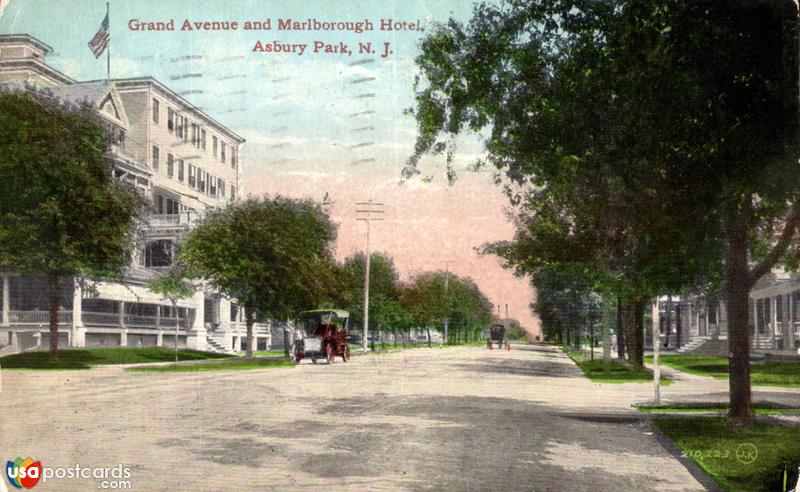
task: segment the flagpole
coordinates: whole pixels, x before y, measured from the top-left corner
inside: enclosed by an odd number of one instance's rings
[[[107,2],[107,14],[106,18],[109,20],[108,25],[108,37],[109,35],[107,50],[107,83],[110,79],[110,15],[110,11],[109,2]]]

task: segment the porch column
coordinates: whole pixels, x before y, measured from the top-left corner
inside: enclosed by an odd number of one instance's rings
[[[788,332],[790,332],[792,328],[792,325],[790,317],[791,299],[792,298],[791,293],[788,293],[783,296],[782,304],[783,318],[781,326],[781,335],[783,340],[782,342],[784,350],[788,349]]]
[[[787,323],[784,325],[783,330],[784,350],[791,351],[795,350],[794,349],[794,292],[790,292],[787,296],[788,309],[787,312]]]
[[[70,342],[72,347],[85,347],[85,329],[82,323],[82,296],[83,294],[82,285],[77,277],[74,281],[74,285],[72,305],[72,321]]]
[[[196,311],[194,322],[187,332],[187,347],[198,350],[206,350],[207,346],[205,322],[205,295],[201,288],[198,292],[195,292],[191,299],[191,307],[194,307]]]
[[[230,331],[231,323],[231,304],[230,300],[223,297],[219,299],[219,307],[218,305],[219,313],[218,317],[219,323],[219,331],[225,332]]]
[[[155,324],[156,328],[160,328],[161,316],[161,305],[156,305],[156,314],[155,318],[156,318]],[[174,313],[176,317],[177,319],[177,311]]]
[[[759,333],[760,329],[759,324],[758,307],[759,303],[763,304],[760,299],[754,299],[753,305],[754,317],[754,336],[755,346],[757,350],[759,346]]]
[[[119,307],[119,315],[120,337],[120,346],[123,347],[127,346],[127,329],[124,318],[125,314],[125,302],[120,300]]]
[[[10,319],[9,315],[10,307],[10,285],[9,278],[8,274],[2,274],[2,323],[5,327],[10,325]]]
[[[777,302],[778,296],[770,297],[771,306],[771,310],[770,314],[771,316],[770,337],[770,347],[775,349],[775,334],[777,326],[777,322],[779,318],[777,311]]]

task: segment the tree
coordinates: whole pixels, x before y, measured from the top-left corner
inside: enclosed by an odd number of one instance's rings
[[[370,263],[370,332],[379,331],[391,326],[391,322],[394,310],[399,309],[397,285],[399,278],[393,259],[388,254],[375,252],[371,254]],[[363,325],[364,276],[365,262],[365,256],[363,252],[357,252],[345,259],[340,269],[341,283],[342,287],[341,298],[342,305],[351,313],[351,322]]]
[[[492,318],[492,304],[471,279],[444,272],[428,272],[416,278],[412,285],[406,287],[402,292],[401,303],[411,316],[417,326],[427,329],[430,338],[430,328],[443,326],[444,319],[448,318],[454,328],[451,339],[457,340],[459,334],[472,335],[487,327]],[[447,294],[445,296],[445,278],[449,274]],[[446,344],[452,340],[445,340]]]
[[[335,270],[331,249],[336,237],[336,227],[317,203],[278,196],[259,198],[252,197],[232,204],[222,210],[210,212],[187,237],[179,251],[180,262],[186,267],[190,276],[203,279],[244,307],[247,330],[246,357],[252,357],[253,324],[257,313],[271,319],[286,320],[300,311],[314,308],[329,298],[335,279]]]
[[[20,92],[0,92],[0,225],[0,269],[24,275],[43,274],[48,278],[50,322],[50,361],[58,360],[58,340],[59,306],[62,302],[59,286],[65,277],[86,277],[118,280],[129,263],[135,242],[135,225],[143,207],[143,200],[124,185],[112,179],[112,169],[107,136],[95,110],[89,106],[73,107],[56,101],[46,95]]]
[[[599,271],[612,282],[633,315],[635,361],[639,363],[644,301],[656,292],[680,290],[724,263],[730,325],[731,421],[746,424],[752,421],[749,385],[748,295],[753,284],[784,256],[800,218],[800,204],[793,206],[798,191],[797,8],[793,2],[739,1],[721,2],[564,0],[549,2],[509,1],[499,6],[479,5],[467,27],[453,20],[426,36],[418,62],[425,76],[417,91],[418,142],[406,174],[412,174],[421,153],[453,151],[446,141],[463,130],[486,131],[489,162],[504,172],[510,198],[535,217],[529,243],[510,244],[503,250],[522,271],[532,271],[526,253],[542,238],[562,238],[560,250]],[[769,242],[782,229],[780,239],[770,247],[755,248],[758,237]],[[751,267],[747,258],[758,259],[762,260]]]
[[[175,316],[175,331],[174,336],[175,362],[178,362],[178,337],[180,321],[177,304],[179,300],[190,298],[195,293],[195,287],[186,276],[182,268],[176,267],[166,273],[155,278],[150,281],[148,286],[151,291],[162,296],[170,302]]]
[[[444,274],[449,277],[449,284],[445,296],[445,315],[452,329],[448,334],[448,343],[459,343],[459,337],[463,335],[464,342],[476,337],[477,333],[486,328],[492,320],[493,305],[471,278],[458,276],[448,272]]]
[[[504,172],[509,199],[518,207],[518,233],[514,241],[492,245],[485,250],[501,256],[522,275],[548,263],[581,264],[620,295],[633,316],[631,361],[643,365],[643,318],[646,301],[664,285],[679,286],[693,278],[704,265],[696,261],[670,262],[675,258],[696,258],[711,246],[702,237],[674,231],[689,230],[680,221],[692,215],[680,212],[696,203],[691,200],[672,200],[659,167],[650,163],[652,147],[660,144],[655,134],[645,136],[641,123],[630,116],[636,107],[620,95],[628,94],[631,83],[624,80],[630,65],[628,46],[622,42],[628,33],[608,2],[512,2],[500,7],[480,5],[468,27],[452,22],[427,37],[417,63],[423,68],[427,83],[418,85],[417,112],[420,134],[408,172],[413,173],[416,160],[422,152],[451,149],[439,137],[451,138],[463,129],[478,131],[492,125],[487,141],[488,161]]]

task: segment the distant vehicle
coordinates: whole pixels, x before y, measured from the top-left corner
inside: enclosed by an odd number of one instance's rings
[[[505,340],[506,332],[506,327],[502,324],[492,324],[489,331],[489,336],[487,339],[487,347],[489,350],[493,350],[495,344],[497,345],[498,349],[502,349],[504,344],[507,351],[511,349],[510,343]]]
[[[349,312],[335,309],[320,309],[300,313],[296,319],[295,328],[296,333],[294,345],[294,361],[299,364],[302,359],[309,358],[315,363],[320,359],[324,359],[330,364],[334,363],[336,357],[341,357],[346,363],[350,358],[350,351],[347,344]]]

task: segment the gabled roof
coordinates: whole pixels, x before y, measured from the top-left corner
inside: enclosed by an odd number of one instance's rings
[[[60,99],[77,104],[87,103],[98,106],[101,101],[109,92],[111,88],[109,83],[105,82],[91,82],[87,83],[78,83],[70,85],[50,88],[54,95]]]
[[[120,98],[114,86],[114,82],[100,81],[90,82],[78,83],[66,86],[53,87],[48,89],[56,97],[62,100],[75,104],[88,104],[97,109],[99,113],[107,117],[110,115],[117,120],[127,129],[129,122]]]

